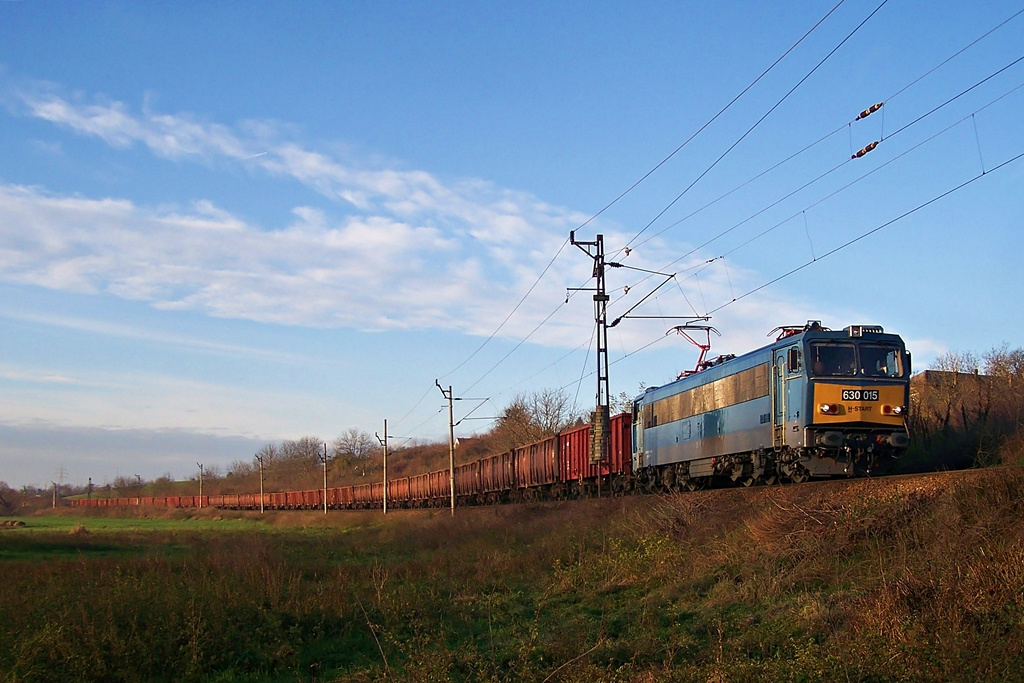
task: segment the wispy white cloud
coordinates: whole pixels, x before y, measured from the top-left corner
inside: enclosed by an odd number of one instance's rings
[[[120,102],[60,94],[54,87],[38,85],[15,92],[23,113],[103,141],[116,148],[142,144],[161,159],[240,162],[269,176],[293,179],[338,204],[336,215],[322,208],[294,207],[292,223],[282,226],[251,225],[204,198],[185,210],[166,211],[138,205],[127,199],[91,199],[53,195],[37,188],[0,186],[0,210],[10,217],[0,228],[0,279],[59,289],[107,293],[166,309],[191,309],[212,315],[292,325],[351,327],[365,330],[441,328],[488,336],[534,282],[571,229],[586,217],[524,193],[500,189],[483,180],[443,181],[427,171],[366,167],[305,146],[286,125],[248,121],[233,127],[204,122],[192,115],[156,113],[147,103],[137,112]],[[714,308],[758,282],[758,274],[719,264],[647,304],[679,315]],[[576,253],[567,253],[501,334],[522,338],[562,300],[566,289],[588,280],[590,264]],[[767,323],[800,316],[801,304],[765,306],[766,297],[755,295],[720,312],[715,324],[728,325],[741,311]],[[533,337],[536,343],[574,346],[589,335],[587,315],[572,323],[548,326]],[[644,343],[661,323],[630,325],[631,343]],[[633,264],[654,269],[661,248],[678,251],[655,240],[644,250],[654,258]],[[616,243],[615,227],[604,225],[608,244]],[[743,329],[757,325],[744,317]],[[579,334],[566,336],[567,324]]]
[[[443,181],[425,171],[361,167],[290,140],[290,128],[270,122],[245,122],[233,128],[201,121],[189,114],[159,114],[145,104],[139,112],[118,101],[61,95],[53,85],[35,84],[12,91],[20,112],[120,148],[142,144],[158,157],[207,163],[238,160],[270,177],[287,177],[338,203],[338,214],[302,206],[293,208],[293,222],[284,226],[250,225],[202,198],[187,210],[169,211],[140,206],[127,199],[93,199],[55,195],[38,188],[0,186],[0,207],[10,218],[0,229],[0,279],[80,292],[103,292],[165,308],[192,308],[213,315],[297,325],[346,326],[367,329],[442,327],[487,335],[535,279],[581,216],[549,205],[525,193],[502,190],[480,180]],[[575,263],[547,284],[559,293],[576,273]]]
[[[147,106],[134,113],[125,103],[96,98],[62,96],[53,85],[37,84],[14,92],[26,114],[72,130],[80,134],[98,137],[118,149],[140,143],[161,158],[242,161],[271,175],[291,177],[331,199],[347,202],[362,212],[382,212],[390,216],[409,220],[426,216],[445,220],[453,231],[464,231],[477,239],[492,242],[519,242],[554,230],[561,235],[587,217],[549,205],[527,194],[496,188],[482,180],[465,180],[447,183],[425,171],[371,168],[341,161],[289,139],[290,127],[271,122],[246,122],[233,129],[220,124],[200,121],[190,114],[159,114]]]
[[[106,337],[155,343],[164,346],[222,355],[280,362],[297,362],[310,363],[312,359],[291,353],[242,345],[217,342],[206,339],[171,333],[133,325],[107,322],[71,316],[60,316],[44,313],[9,310],[0,306],[0,318],[35,324],[55,328],[85,332]]]

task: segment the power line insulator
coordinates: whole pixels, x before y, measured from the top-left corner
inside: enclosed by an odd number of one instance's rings
[[[882,108],[885,102],[881,102],[875,104],[864,110],[855,118],[855,121],[863,119]]]
[[[876,148],[879,143],[878,141],[874,141],[851,156],[851,159],[856,159],[862,157]]]

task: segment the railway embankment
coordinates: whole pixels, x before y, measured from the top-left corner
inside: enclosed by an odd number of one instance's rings
[[[0,680],[203,680],[730,681],[777,680],[824,681],[1015,681],[1024,669],[1024,467],[1002,467],[919,475],[510,506],[415,511],[276,512],[179,511],[150,521],[106,511],[66,518],[68,528],[82,526],[90,533],[70,534],[59,518],[27,518],[28,526],[0,533]]]

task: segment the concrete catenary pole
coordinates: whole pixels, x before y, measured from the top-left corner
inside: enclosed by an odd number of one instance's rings
[[[324,514],[326,515],[328,511],[327,494],[327,477],[328,455],[328,447],[326,442],[323,444],[324,448],[323,458],[324,472],[323,498],[324,510]]]
[[[387,423],[387,419],[383,420],[383,439],[380,435],[376,435],[382,446],[383,452],[383,492],[382,496],[383,514],[387,513],[388,484],[387,473],[388,442]]]
[[[446,392],[441,386],[438,380],[434,382],[448,402],[449,426],[449,439],[450,487],[450,497],[451,513],[454,517],[455,507],[455,491],[454,468],[454,429],[453,406],[453,391],[450,384]]]
[[[262,514],[264,511],[264,462],[263,457],[259,452],[255,456],[259,466],[260,476],[260,510]]]

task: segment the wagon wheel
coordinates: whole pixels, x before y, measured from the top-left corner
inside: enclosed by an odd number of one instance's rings
[[[779,480],[777,475],[774,473],[763,476],[763,484],[769,486],[777,484]]]
[[[741,484],[745,487],[749,487],[763,482],[761,478],[751,475],[741,479]]]
[[[627,484],[625,479],[620,476],[615,476],[611,482],[611,486],[613,495],[618,496],[624,495],[626,492]]]

